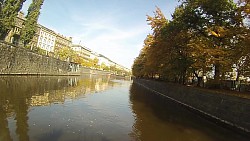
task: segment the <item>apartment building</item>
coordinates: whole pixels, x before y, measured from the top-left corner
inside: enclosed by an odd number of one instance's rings
[[[70,48],[72,45],[72,37],[67,37],[63,35],[59,34],[56,34],[55,47],[55,49],[61,49],[62,47],[66,47]]]
[[[37,46],[38,47],[46,51],[47,52],[54,52],[55,43],[57,34],[52,30],[45,27],[41,25],[39,25],[39,30],[40,28],[39,34]]]
[[[72,37],[67,37],[57,33],[50,29],[42,25],[38,24],[37,25],[37,30],[35,35],[32,40],[29,44],[31,50],[36,47],[38,47],[46,51],[47,52],[54,52],[55,48],[67,47],[71,47],[72,43]],[[23,12],[19,12],[17,17],[15,19],[15,25],[12,29],[8,34],[5,39],[6,42],[12,43],[16,45],[18,45],[23,44],[20,42],[20,38],[21,30],[22,29],[24,25],[23,24],[26,19],[25,20],[24,14]]]
[[[92,54],[92,51],[88,48],[81,45],[79,45],[73,44],[71,47],[73,50],[77,52],[79,56],[81,56],[84,60],[89,61],[91,59],[93,58],[91,58]]]

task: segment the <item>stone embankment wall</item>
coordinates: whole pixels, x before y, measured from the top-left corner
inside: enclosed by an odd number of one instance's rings
[[[81,67],[80,70],[80,74],[86,74],[101,75],[111,75],[111,72],[107,71],[100,70],[87,68],[88,67]]]
[[[78,65],[76,64],[64,61],[51,57],[37,54],[37,53],[32,52],[29,50],[24,48],[1,42],[0,43],[0,74],[3,75],[7,75],[11,74],[16,75],[20,75],[24,74],[29,75],[78,75]]]
[[[152,91],[157,94],[166,97],[199,113],[214,120],[227,126],[247,134],[250,135],[250,99],[237,97],[238,96],[233,96],[221,93],[222,92],[209,91],[205,89],[202,89],[174,84],[155,81],[152,80],[134,79],[133,83],[137,84]]]

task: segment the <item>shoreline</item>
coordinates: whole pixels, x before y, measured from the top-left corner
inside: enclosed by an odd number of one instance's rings
[[[226,95],[219,94],[215,92],[211,92],[202,91],[198,89],[192,87],[180,86],[177,85],[154,81],[153,80],[133,79],[133,83],[150,91],[155,94],[172,101],[181,105],[185,108],[196,114],[201,117],[206,119],[217,125],[234,131],[245,136],[250,137],[250,120],[247,108],[250,107],[250,99],[246,99],[234,96]],[[223,110],[227,107],[227,111]],[[212,101],[210,103],[206,101]],[[237,108],[235,110],[235,104]]]

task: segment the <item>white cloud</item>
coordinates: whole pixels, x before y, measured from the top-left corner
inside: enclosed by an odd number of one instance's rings
[[[178,1],[172,0],[164,0],[148,1],[140,0],[108,1],[108,2],[99,0],[91,1],[86,0],[76,1],[62,1],[58,4],[58,0],[52,0],[48,1],[45,1],[42,7],[41,14],[39,18],[39,23],[61,34],[73,37],[73,43],[78,44],[81,40],[81,44],[86,46],[94,51],[104,55],[116,62],[127,67],[131,67],[134,58],[138,56],[140,49],[142,48],[143,42],[146,36],[150,31],[150,27],[146,24],[146,14],[153,15],[153,11],[155,10],[155,6],[159,6],[167,16],[166,17],[171,17],[170,14],[174,9],[175,5],[177,5]],[[26,0],[23,10],[27,10],[32,0]]]
[[[90,19],[87,20],[80,17],[74,15],[73,19],[80,25],[76,28],[79,29],[74,33],[72,33],[74,43],[78,43],[81,42],[81,44],[86,46],[94,51],[104,55],[116,62],[126,67],[130,68],[132,64],[134,59],[138,54],[141,46],[142,48],[143,41],[149,31],[149,26],[148,28],[145,22],[145,25],[136,25],[132,27],[124,27],[118,26],[117,22],[115,17],[111,18],[106,15],[106,18]]]

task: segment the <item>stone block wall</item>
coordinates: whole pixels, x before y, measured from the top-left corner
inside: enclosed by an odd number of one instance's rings
[[[20,47],[15,46],[11,44],[0,42],[0,74],[22,74],[43,75],[66,75],[73,74],[76,72],[72,72],[72,70],[70,66],[74,65],[74,64],[51,57],[37,54],[38,53],[31,52],[30,50]]]

